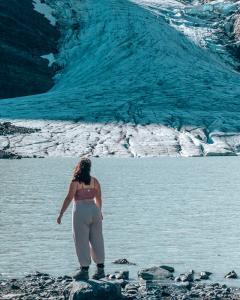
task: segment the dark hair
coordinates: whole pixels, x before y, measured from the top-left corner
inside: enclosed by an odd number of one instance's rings
[[[90,172],[91,170],[91,161],[89,158],[85,158],[85,157],[81,159],[77,165],[74,170],[73,179],[72,181],[77,181],[81,183],[82,182],[85,184],[89,185],[91,180]]]

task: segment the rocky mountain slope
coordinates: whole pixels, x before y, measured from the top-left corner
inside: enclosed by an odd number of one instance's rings
[[[2,121],[10,120],[16,125],[42,129],[29,135],[14,135],[1,138],[1,145],[8,145],[8,150],[20,154],[45,156],[52,155],[80,155],[87,154],[99,156],[104,155],[144,156],[173,155],[193,156],[216,155],[238,155],[240,147],[240,120],[239,51],[238,29],[239,1],[212,1],[204,4],[198,1],[150,0],[103,0],[99,2],[88,0],[80,1],[74,0],[46,1],[54,10],[61,32],[60,46],[57,63],[64,66],[64,70],[55,76],[56,83],[50,91],[44,94],[0,101],[0,117]]]
[[[32,0],[23,0],[19,1],[15,0],[0,0],[0,62],[1,66],[0,71],[0,99],[40,93],[49,90],[54,84],[53,78],[55,71],[53,67],[48,67],[49,61],[40,56],[52,53],[56,53],[59,36],[59,32],[56,27],[51,24],[43,15],[34,9],[34,4]]]

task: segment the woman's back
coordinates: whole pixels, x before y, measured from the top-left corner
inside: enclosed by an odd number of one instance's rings
[[[91,177],[91,180],[89,185],[87,185],[81,182],[82,183],[78,182],[78,184],[77,189],[74,198],[74,200],[79,201],[77,200],[93,199],[95,198],[97,191],[96,185],[96,181],[94,177]]]

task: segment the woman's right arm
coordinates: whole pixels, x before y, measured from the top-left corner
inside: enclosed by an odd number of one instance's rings
[[[76,192],[77,184],[76,182],[72,181],[69,186],[69,188],[67,196],[66,196],[62,205],[62,207],[60,211],[59,215],[57,219],[57,223],[60,224],[61,224],[61,219],[64,213],[68,207],[74,196]]]

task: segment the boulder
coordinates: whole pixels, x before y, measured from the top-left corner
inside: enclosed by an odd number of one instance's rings
[[[122,298],[121,291],[121,286],[119,283],[115,282],[104,281],[98,280],[90,280],[86,282],[82,281],[75,281],[71,283],[69,300],[98,300],[102,299],[107,300],[117,300]]]
[[[167,270],[172,273],[176,270],[173,268],[173,267],[165,265],[163,265],[159,266],[163,269]]]
[[[234,270],[231,271],[224,276],[226,278],[233,279],[237,279],[238,277],[238,276]]]
[[[138,277],[140,277],[145,280],[158,280],[173,279],[173,276],[171,272],[163,268],[156,266],[154,267],[148,268],[140,270],[138,273]]]

